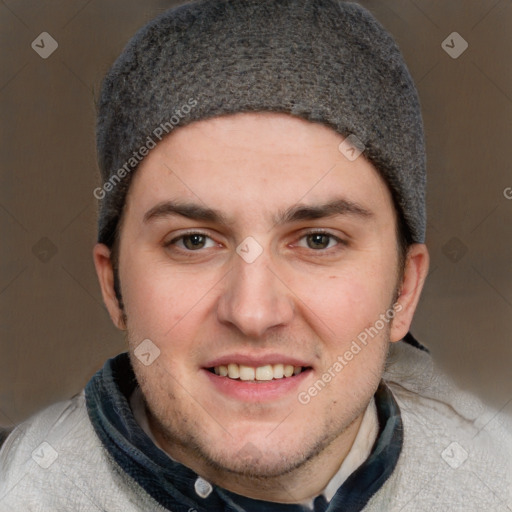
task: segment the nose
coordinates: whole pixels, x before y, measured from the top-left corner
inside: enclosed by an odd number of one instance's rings
[[[221,323],[235,326],[241,333],[250,338],[260,338],[273,328],[289,324],[292,320],[294,311],[291,293],[279,276],[269,265],[269,261],[263,253],[255,262],[248,263],[236,255],[232,270],[226,277],[224,284],[225,288],[218,302],[217,313],[218,319]]]

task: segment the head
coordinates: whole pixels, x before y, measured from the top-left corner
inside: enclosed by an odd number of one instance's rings
[[[369,14],[356,5],[333,2],[215,2],[198,3],[165,15],[138,34],[115,65],[104,85],[99,121],[100,164],[106,184],[131,157],[138,161],[102,197],[99,240],[93,253],[105,303],[116,326],[125,331],[135,373],[144,394],[153,427],[174,457],[201,473],[267,479],[290,473],[329,453],[341,453],[381,379],[389,344],[400,340],[409,329],[428,267],[428,256],[424,243],[424,152],[419,108],[414,88],[395,44]],[[136,348],[148,338],[157,356],[148,366],[136,357]],[[178,123],[165,134],[157,130],[179,105]],[[365,148],[358,157],[346,150],[352,135]],[[196,79],[181,72],[193,62],[197,69]],[[235,43],[224,35],[223,24],[233,28]],[[356,50],[360,53],[360,66],[348,67]],[[297,59],[292,67],[286,52],[294,48]],[[296,375],[279,378],[291,365]],[[140,149],[149,145],[153,145],[139,161]]]

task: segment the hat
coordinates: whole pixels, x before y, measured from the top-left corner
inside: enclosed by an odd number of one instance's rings
[[[397,45],[389,34],[366,9],[355,3],[331,0],[204,0],[183,5],[165,12],[141,29],[129,42],[104,79],[100,96],[97,129],[97,152],[103,184],[93,192],[99,200],[98,242],[112,245],[131,180],[139,164],[163,137],[180,127],[200,120],[233,113],[267,111],[284,113],[327,125],[344,137],[352,155],[358,150],[373,164],[387,183],[412,242],[424,243],[426,224],[425,199],[426,171],[423,126],[417,91]]]

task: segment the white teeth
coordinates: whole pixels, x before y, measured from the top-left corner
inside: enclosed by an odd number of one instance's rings
[[[287,377],[291,377],[293,374],[294,370],[294,366],[290,365],[284,365],[284,376]]]
[[[239,365],[235,364],[229,364],[228,367],[228,374],[229,378],[236,379],[240,377]]]
[[[240,364],[230,363],[231,364],[217,366],[213,368],[215,374],[224,377],[228,377],[232,379],[239,379],[243,381],[270,381],[274,379],[280,379],[297,375],[302,372],[302,367],[298,366],[279,364],[261,366],[256,368]]]
[[[242,365],[239,365],[239,376],[240,380],[246,381],[255,379],[255,369],[251,367]]]
[[[277,365],[273,365],[273,375],[275,379],[283,378],[284,374],[284,365],[282,364],[275,364]]]
[[[256,370],[255,374],[256,380],[260,380],[267,381],[272,380],[274,377],[273,369],[271,365],[267,365],[260,367],[256,368]]]

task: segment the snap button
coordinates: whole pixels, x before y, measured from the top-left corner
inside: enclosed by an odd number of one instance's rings
[[[201,497],[202,498],[206,498],[210,495],[213,490],[213,488],[211,484],[199,476],[196,480],[194,485],[197,495]]]

